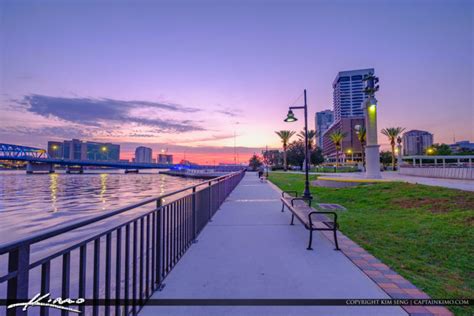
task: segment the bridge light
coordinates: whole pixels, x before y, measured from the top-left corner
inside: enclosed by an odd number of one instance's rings
[[[104,152],[107,151],[107,147],[105,146],[104,146],[100,149]]]

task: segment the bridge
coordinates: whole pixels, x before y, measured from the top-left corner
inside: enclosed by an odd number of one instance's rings
[[[236,168],[221,166],[188,165],[174,164],[142,163],[131,162],[115,161],[81,160],[73,159],[51,158],[44,149],[10,144],[4,144],[0,143],[0,161],[4,160],[13,161],[20,161],[27,162],[27,173],[42,172],[47,172],[54,173],[54,165],[66,166],[66,172],[83,172],[83,167],[102,167],[119,169],[123,169],[127,172],[137,172],[141,169],[207,169],[216,168],[225,171],[234,171]]]

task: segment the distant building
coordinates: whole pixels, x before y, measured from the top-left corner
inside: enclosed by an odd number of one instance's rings
[[[469,141],[460,141],[453,144],[449,145],[450,148],[453,153],[460,153],[468,151],[474,151],[474,143],[472,143]]]
[[[364,117],[364,113],[363,104],[367,97],[363,91],[364,89],[364,84],[363,80],[364,76],[374,72],[373,67],[368,69],[364,69],[339,72],[333,83],[334,122],[337,122],[343,118]]]
[[[135,162],[140,163],[152,163],[152,149],[147,147],[141,146],[140,146],[136,148],[135,153]]]
[[[48,141],[48,145],[47,149],[48,155],[50,158],[62,159],[63,157],[63,142],[52,141]]]
[[[265,162],[274,167],[279,167],[283,166],[283,153],[278,150],[264,150],[263,149],[262,154],[264,161]]]
[[[403,136],[403,155],[406,156],[419,155],[423,155],[428,147],[433,146],[433,134],[426,131],[416,130],[411,130],[404,133]]]
[[[173,164],[173,155],[169,154],[159,154],[157,158],[157,163],[160,164]]]
[[[330,138],[330,134],[334,132],[340,130],[348,135],[343,139],[341,148],[339,154],[341,160],[345,155],[347,159],[347,151],[350,150],[351,152],[350,157],[356,160],[360,160],[362,155],[362,147],[358,138],[355,127],[358,125],[365,126],[365,122],[364,118],[359,118],[355,117],[353,118],[343,118],[337,122],[334,123],[323,135],[323,155],[326,157],[331,159],[336,157],[336,148],[334,144]]]
[[[62,159],[79,160],[106,161],[118,161],[120,158],[120,145],[108,143],[88,142],[84,142],[78,139],[73,139],[71,140],[64,140],[63,142],[53,141],[48,141],[48,155],[52,158]]]
[[[322,150],[323,146],[323,135],[329,128],[333,123],[334,121],[334,112],[330,110],[325,110],[320,112],[316,112],[315,116],[315,120],[316,142],[316,146],[320,147]]]

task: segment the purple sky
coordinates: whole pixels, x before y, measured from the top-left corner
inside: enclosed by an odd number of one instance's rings
[[[379,129],[394,126],[427,130],[435,134],[435,143],[474,139],[473,92],[473,1],[461,1],[220,1],[4,1],[0,2],[0,141],[44,147],[47,139],[62,139],[75,137],[121,143],[125,151],[132,151],[137,144],[150,144],[155,150],[166,148],[175,153],[187,152],[201,161],[224,160],[233,155],[235,131],[240,160],[246,160],[249,154],[262,148],[280,146],[274,130],[301,129],[303,124],[287,125],[282,120],[289,106],[306,87],[311,115],[310,127],[314,129],[314,112],[332,107],[332,82],[338,71],[373,67],[380,78],[379,107]],[[380,143],[387,144],[385,138],[379,136]]]

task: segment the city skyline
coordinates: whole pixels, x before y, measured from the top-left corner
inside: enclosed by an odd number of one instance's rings
[[[121,144],[122,158],[131,159],[137,146],[150,147],[156,152],[167,147],[178,161],[183,157],[200,163],[233,162],[235,143],[240,162],[247,161],[250,155],[264,148],[280,148],[279,139],[273,134],[276,129],[302,130],[302,122],[289,125],[283,122],[286,110],[304,89],[308,89],[308,104],[311,118],[317,112],[332,108],[332,82],[339,71],[373,68],[380,79],[379,104],[379,129],[396,126],[432,132],[437,143],[474,139],[473,112],[473,57],[472,4],[468,1],[401,1],[396,3],[363,1],[355,5],[347,1],[329,2],[275,2],[269,6],[265,2],[220,4],[216,2],[191,3],[145,2],[119,2],[110,9],[106,3],[16,2],[4,1],[0,6],[3,15],[0,40],[3,44],[0,57],[0,109],[2,113],[0,139],[4,142],[45,148],[48,140],[78,139]],[[387,140],[379,134],[379,142],[386,150]],[[367,17],[366,5],[371,7],[371,15]]]

